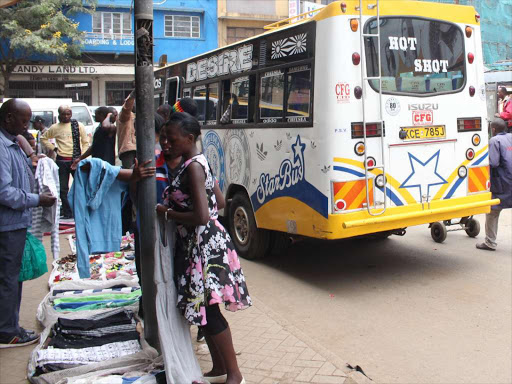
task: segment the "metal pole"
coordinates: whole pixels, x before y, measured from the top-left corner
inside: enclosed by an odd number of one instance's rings
[[[134,0],[135,35],[135,60],[136,106],[137,159],[141,162],[151,159],[154,167],[155,132],[154,127],[154,86],[153,63],[153,5],[152,0]],[[141,282],[143,298],[144,321],[145,337],[149,344],[158,349],[159,343],[155,303],[156,291],[153,278],[154,270],[155,230],[156,183],[154,178],[147,178],[140,182],[138,188],[138,213],[140,220],[139,244],[141,259]]]

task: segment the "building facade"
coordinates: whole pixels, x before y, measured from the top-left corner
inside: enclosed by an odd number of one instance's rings
[[[99,0],[94,14],[73,14],[73,19],[79,23],[79,29],[85,33],[84,43],[82,51],[82,65],[78,67],[57,65],[50,63],[29,63],[16,67],[9,83],[10,97],[64,97],[94,105],[121,105],[133,88],[134,72],[133,2],[129,0]],[[155,67],[162,64],[175,62],[217,48],[217,0],[165,0],[154,3],[154,22],[153,26]]]

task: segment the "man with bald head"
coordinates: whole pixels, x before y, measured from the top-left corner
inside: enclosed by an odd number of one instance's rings
[[[72,167],[73,161],[78,159],[89,148],[89,142],[83,125],[76,120],[72,118],[72,108],[66,104],[59,107],[58,113],[59,123],[53,125],[41,136],[41,142],[46,149],[56,153],[56,162],[59,168],[60,196],[62,204],[62,218],[68,219],[73,217],[68,201],[67,197],[69,189],[69,176],[74,174]],[[52,144],[49,139],[55,139],[56,145]]]
[[[490,187],[492,194],[492,198],[496,198],[500,199],[500,204],[491,207],[491,212],[486,215],[486,220],[485,227],[486,237],[484,242],[476,245],[478,249],[493,251],[496,250],[497,244],[496,240],[497,236],[499,215],[502,209],[508,208],[512,208],[512,133],[507,133],[507,127],[505,121],[499,117],[492,121],[491,126],[493,136],[489,142]]]
[[[17,143],[17,136],[26,129],[31,118],[31,110],[28,104],[16,99],[10,99],[0,107],[0,348],[21,346],[36,342],[38,338],[34,332],[25,330],[19,326],[19,312],[21,299],[22,283],[18,281],[26,238],[27,229],[31,224],[31,208],[38,206],[49,207],[56,203],[56,198],[50,194],[44,193],[39,195],[32,193],[34,185],[34,178],[30,162]]]

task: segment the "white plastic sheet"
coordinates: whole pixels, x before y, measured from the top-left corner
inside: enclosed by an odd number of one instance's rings
[[[160,343],[165,365],[167,384],[177,384],[190,383],[201,380],[201,371],[193,349],[190,332],[190,326],[177,308],[177,291],[173,279],[174,265],[173,261],[175,237],[175,225],[167,221],[160,221],[157,217],[156,221],[157,237],[155,248],[155,264],[154,279],[157,291],[156,300],[156,308]]]

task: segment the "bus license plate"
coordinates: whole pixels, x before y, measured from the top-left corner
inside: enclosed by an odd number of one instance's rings
[[[403,127],[406,133],[406,137],[404,141],[427,140],[429,139],[446,138],[446,133],[445,126],[430,126],[426,127]]]

